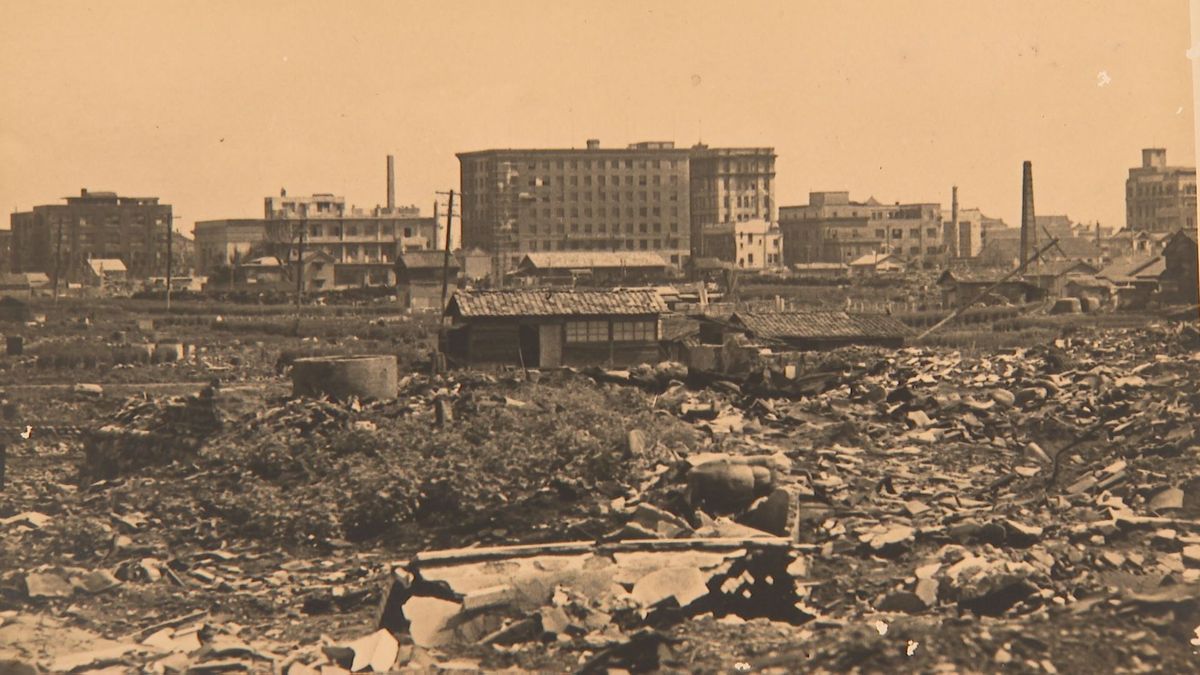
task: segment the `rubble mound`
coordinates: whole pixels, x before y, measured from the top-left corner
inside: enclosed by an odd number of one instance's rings
[[[174,461],[194,458],[205,440],[223,428],[223,418],[211,393],[198,396],[174,397],[164,399],[132,398],[104,424],[85,433],[84,440],[85,457],[80,471],[84,480],[110,479],[150,466],[169,464]]]

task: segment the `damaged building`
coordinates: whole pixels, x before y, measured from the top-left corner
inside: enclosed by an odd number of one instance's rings
[[[668,310],[661,297],[653,290],[597,290],[521,289],[489,291],[457,291],[446,308],[453,325],[446,338],[445,352],[452,364],[462,366],[514,366],[532,368],[558,367],[565,365],[626,365],[659,360],[660,317]]]

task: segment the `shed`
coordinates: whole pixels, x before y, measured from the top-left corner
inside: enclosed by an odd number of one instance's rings
[[[704,341],[712,340],[710,330],[715,324],[721,326],[724,332],[742,333],[753,340],[780,342],[794,349],[805,350],[829,349],[849,345],[874,345],[897,348],[903,346],[906,337],[912,333],[910,328],[892,317],[880,314],[853,314],[837,311],[771,312],[736,311],[725,321],[707,320],[701,328],[701,336]]]
[[[125,282],[127,278],[127,269],[123,261],[117,258],[91,258],[86,261],[85,269],[87,284],[95,286],[107,286],[118,285]]]
[[[455,365],[510,365],[540,368],[567,365],[628,365],[659,360],[660,317],[668,310],[661,297],[652,290],[602,290],[518,289],[485,291],[457,290],[446,308],[453,325],[447,336],[444,351]]]
[[[22,300],[12,296],[4,296],[0,298],[0,321],[7,322],[16,322],[23,323],[30,320],[31,314],[28,303]]]
[[[0,297],[10,297],[28,301],[32,295],[33,286],[30,282],[28,275],[16,273],[0,273]]]

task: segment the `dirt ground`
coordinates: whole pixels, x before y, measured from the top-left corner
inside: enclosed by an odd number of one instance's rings
[[[610,634],[543,629],[530,639],[507,644],[423,643],[404,631],[387,633],[398,646],[389,668],[572,671],[588,666],[704,672],[1197,672],[1200,668],[1200,390],[1200,334],[1194,325],[1162,322],[1138,328],[1080,328],[1040,345],[964,352],[948,347],[838,350],[809,369],[831,374],[825,390],[801,396],[768,395],[744,382],[698,383],[667,367],[623,373],[457,374],[437,379],[409,370],[393,403],[289,401],[287,377],[275,368],[279,352],[304,345],[303,338],[264,335],[256,373],[204,392],[213,370],[170,380],[166,364],[140,364],[147,387],[96,374],[103,391],[76,391],[71,373],[31,384],[4,370],[8,445],[5,488],[0,495],[0,659],[46,672],[332,672],[353,667],[336,648],[374,636],[394,571],[425,550],[571,541],[613,541],[644,503],[682,520],[672,537],[700,537],[713,516],[687,499],[689,472],[710,455],[785,458],[777,483],[789,496],[790,540],[797,560],[788,587],[802,620],[774,620],[714,607],[693,613],[683,606]],[[137,454],[118,476],[96,477],[86,469],[105,425],[127,441],[131,428],[153,433],[154,457],[118,443],[104,450]],[[439,400],[451,411],[453,423],[438,425]]]

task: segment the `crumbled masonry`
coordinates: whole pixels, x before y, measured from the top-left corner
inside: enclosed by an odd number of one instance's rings
[[[1157,324],[1138,329],[1069,334],[1043,345],[980,354],[939,348],[848,348],[810,356],[790,372],[765,359],[736,374],[689,373],[674,363],[608,370],[403,375],[394,400],[271,397],[235,411],[226,392],[128,400],[73,440],[33,430],[27,442],[9,448],[9,486],[0,497],[0,658],[48,672],[112,671],[321,673],[453,669],[730,671],[735,663],[776,672],[971,672],[990,661],[1018,672],[1061,672],[1070,663],[1116,672],[1195,672],[1200,655],[1200,339],[1189,325]]]

